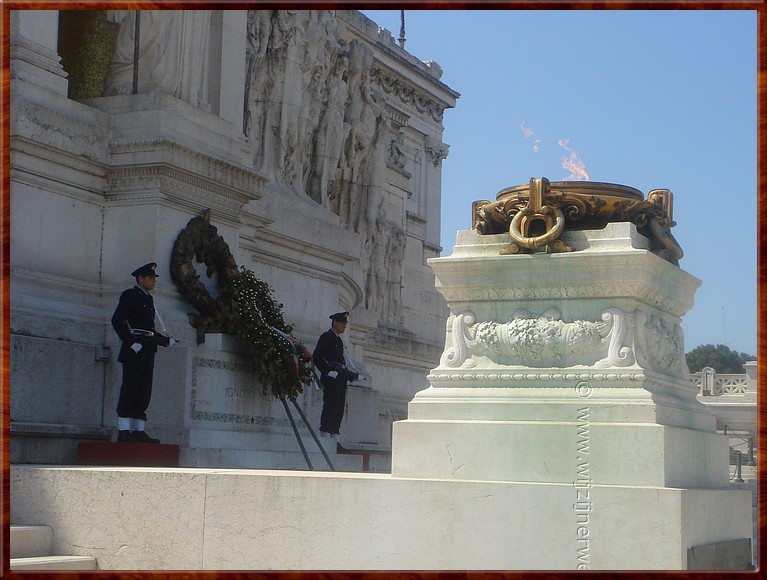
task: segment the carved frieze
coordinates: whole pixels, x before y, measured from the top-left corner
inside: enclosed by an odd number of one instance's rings
[[[579,319],[564,321],[558,308],[551,308],[538,315],[522,310],[516,311],[509,322],[501,322],[492,320],[478,321],[470,310],[449,317],[446,329],[446,346],[437,369],[433,373],[434,380],[469,379],[481,376],[493,380],[589,380],[595,376],[599,380],[629,380],[635,378],[633,368],[656,372],[663,376],[682,378],[689,375],[686,369],[683,334],[679,325],[643,311],[626,312],[614,306],[604,310],[598,320]],[[522,371],[518,367],[549,369],[545,373]],[[488,371],[488,360],[491,364],[492,371]],[[582,370],[589,370],[581,378]],[[626,372],[614,370],[624,368]]]
[[[168,199],[180,204],[200,208],[213,208],[223,217],[234,223],[239,223],[239,215],[243,206],[250,201],[260,197],[259,193],[265,179],[260,175],[219,158],[213,157],[166,139],[143,139],[139,140],[122,140],[110,142],[110,154],[115,157],[140,155],[142,162],[111,166],[107,174],[108,188],[106,198],[115,201],[160,198]]]
[[[414,106],[418,112],[428,114],[435,122],[442,123],[444,111],[446,107],[438,103],[423,93],[420,89],[401,78],[379,66],[374,65],[370,74],[371,81],[381,88],[384,92],[396,98],[403,103]]]
[[[472,287],[468,288],[452,287],[444,287],[439,290],[449,302],[479,300],[483,301],[506,300],[539,300],[585,298],[611,298],[623,296],[635,296],[643,302],[680,317],[687,313],[692,304],[674,297],[649,284],[641,282],[606,282],[604,283],[585,283],[568,285],[495,287]]]
[[[526,366],[535,368],[586,365],[599,368],[630,366],[636,361],[632,349],[624,345],[629,316],[618,308],[610,308],[604,311],[600,321],[576,320],[569,322],[562,321],[560,310],[553,308],[536,317],[523,310],[517,311],[510,322],[485,321],[477,322],[471,311],[452,316],[448,319],[447,346],[440,363],[447,367],[473,366],[477,364],[473,357],[486,357],[496,364]]]

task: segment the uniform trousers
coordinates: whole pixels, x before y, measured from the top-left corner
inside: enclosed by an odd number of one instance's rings
[[[345,400],[347,388],[345,384],[338,385],[328,384],[324,384],[323,391],[323,405],[320,424],[320,431],[332,434],[339,434],[341,424],[345,409]]]
[[[123,362],[122,383],[116,411],[119,417],[138,419],[146,421],[146,411],[149,405],[152,393],[153,373],[155,353],[148,348],[143,348],[134,356],[130,356],[130,360]]]

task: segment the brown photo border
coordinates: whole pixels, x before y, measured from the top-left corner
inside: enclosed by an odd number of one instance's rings
[[[766,171],[763,163],[767,149],[765,138],[767,73],[767,8],[765,1],[713,0],[682,1],[670,0],[640,1],[611,0],[595,1],[556,0],[542,1],[470,2],[426,1],[332,2],[313,1],[295,2],[264,1],[260,2],[238,2],[206,0],[150,2],[145,1],[129,2],[89,0],[73,1],[40,1],[0,0],[0,29],[2,33],[0,83],[0,110],[2,114],[0,150],[2,154],[2,194],[0,198],[2,245],[0,249],[0,406],[2,410],[2,426],[0,434],[0,452],[2,459],[2,492],[3,524],[0,528],[3,576],[31,579],[37,577],[74,579],[96,577],[100,579],[238,580],[242,579],[289,580],[303,579],[318,580],[460,580],[543,579],[561,580],[575,574],[587,574],[593,578],[630,578],[639,580],[669,576],[680,578],[704,575],[707,579],[756,578],[758,572],[612,572],[542,571],[342,571],[337,572],[291,571],[174,571],[9,572],[10,538],[10,456],[9,447],[10,419],[10,180],[9,124],[10,116],[9,88],[10,76],[9,64],[10,10],[102,9],[106,8],[131,9],[248,9],[253,7],[335,9],[404,9],[457,10],[480,9],[537,10],[751,10],[757,11],[757,69],[758,178],[757,183],[757,291],[758,305],[757,354],[759,375],[766,359],[767,315],[763,293],[767,267],[761,258],[767,237],[762,227],[767,217],[767,198],[764,193]],[[758,505],[759,537],[764,539],[767,532],[767,504],[764,500],[765,462],[767,458],[767,437],[764,430],[765,406],[760,395],[758,406]],[[758,548],[758,561],[764,564],[767,553],[760,541]],[[767,378],[763,390],[767,390]]]

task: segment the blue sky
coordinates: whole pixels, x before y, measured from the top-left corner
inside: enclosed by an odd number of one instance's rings
[[[443,166],[442,254],[451,254],[457,230],[470,228],[471,201],[492,198],[504,187],[527,184],[531,177],[546,177],[553,181],[572,178],[562,161],[574,153],[590,180],[631,186],[644,192],[663,187],[674,192],[674,235],[686,253],[679,266],[704,282],[695,295],[695,306],[683,319],[687,351],[701,344],[725,344],[737,351],[756,355],[756,241],[757,143],[756,106],[757,36],[755,11],[529,11],[507,10],[437,11],[405,10],[406,50],[421,60],[436,60],[445,71],[441,80],[461,94],[455,109],[446,111],[444,140],[451,148]],[[399,38],[400,10],[363,11],[367,16]]]

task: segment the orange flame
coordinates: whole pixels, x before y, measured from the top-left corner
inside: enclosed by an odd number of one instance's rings
[[[583,163],[572,149],[568,147],[569,139],[559,139],[558,144],[571,154],[567,157],[563,157],[562,164],[563,168],[571,173],[564,179],[571,180],[589,180],[590,178]]]

